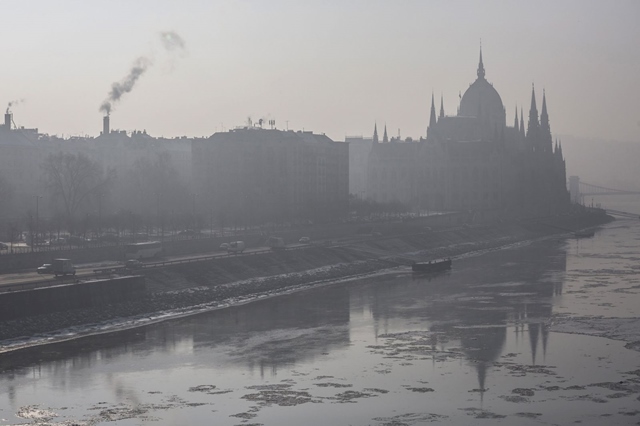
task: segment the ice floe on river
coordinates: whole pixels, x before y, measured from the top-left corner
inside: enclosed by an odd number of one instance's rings
[[[614,318],[592,317],[579,317],[557,316],[553,320],[551,326],[551,331],[564,333],[588,335],[607,338],[627,342],[626,347],[640,352],[640,318]]]

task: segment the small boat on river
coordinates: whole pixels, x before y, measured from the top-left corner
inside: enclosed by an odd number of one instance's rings
[[[443,271],[451,269],[452,263],[451,259],[442,259],[426,262],[414,262],[412,265],[412,271],[417,272],[436,272]]]

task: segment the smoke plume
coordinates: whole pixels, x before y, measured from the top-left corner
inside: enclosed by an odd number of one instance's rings
[[[100,107],[100,111],[109,115],[112,109],[112,104],[120,100],[121,97],[126,93],[131,92],[139,78],[141,77],[152,64],[151,60],[145,57],[138,57],[134,63],[127,76],[119,82],[113,83],[107,99],[102,104]]]
[[[172,31],[166,31],[160,33],[161,41],[165,49],[170,52],[183,52],[186,47],[185,40],[176,33]]]
[[[140,77],[153,65],[153,61],[147,57],[141,56],[135,60],[133,65],[126,76],[121,81],[112,83],[111,89],[106,100],[101,105],[99,109],[102,113],[109,115],[114,107],[114,104],[118,102],[123,95],[132,91]],[[166,31],[160,33],[161,42],[165,50],[172,53],[181,53],[185,51],[185,41],[176,33],[172,31]]]
[[[10,111],[11,107],[25,102],[25,99],[19,99],[8,102],[6,110],[7,115]]]

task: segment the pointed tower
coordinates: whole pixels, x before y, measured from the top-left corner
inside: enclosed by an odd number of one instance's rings
[[[443,101],[443,96],[441,93],[441,103],[440,108],[439,119],[443,118],[445,114],[444,112]]]
[[[375,144],[379,143],[377,128],[377,123],[375,123],[374,126],[373,143]]]
[[[387,127],[385,123],[384,130],[383,139],[383,143],[388,143],[389,141],[387,133]]]
[[[436,115],[436,114],[434,98],[433,92],[432,91],[431,108],[429,124],[427,130],[427,140],[432,142],[435,135]]]
[[[552,148],[553,142],[550,128],[549,119],[547,111],[546,100],[546,92],[543,88],[543,99],[542,110],[540,116],[540,142],[543,152],[552,153]]]
[[[562,148],[561,141],[561,139],[558,144],[559,156],[561,158],[564,160]]]
[[[529,119],[526,137],[529,148],[535,151],[540,151],[540,127],[538,119],[538,114],[535,97],[535,88],[532,83],[532,92],[531,105],[529,115]]]
[[[480,44],[479,63],[477,71],[477,77],[480,79],[484,79],[485,77],[485,71],[483,63],[482,53],[482,49]]]
[[[432,91],[431,113],[430,114],[429,128],[434,128],[434,127],[436,123],[436,111],[435,109],[434,96]]]
[[[520,130],[521,136],[523,140],[525,139],[525,135],[524,116],[522,107],[521,106],[520,115]]]
[[[517,106],[516,104],[515,113],[514,124],[514,128],[515,128],[517,132],[519,132],[519,128],[518,113]]]

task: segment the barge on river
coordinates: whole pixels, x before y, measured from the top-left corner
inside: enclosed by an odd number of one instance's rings
[[[417,272],[436,272],[443,271],[451,269],[452,263],[451,259],[442,259],[433,261],[425,262],[414,262],[412,265],[412,271]]]

